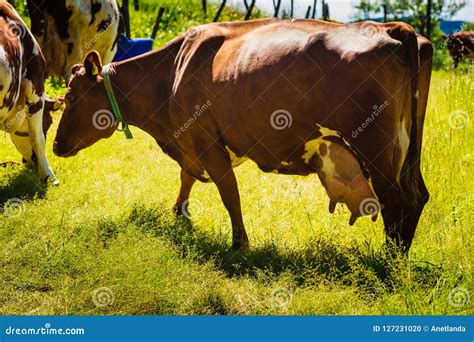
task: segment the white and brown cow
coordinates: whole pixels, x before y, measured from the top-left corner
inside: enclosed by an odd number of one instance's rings
[[[44,82],[46,74],[45,60],[37,43],[25,24],[12,6],[5,2],[0,2],[0,128],[10,134],[13,142],[27,164],[32,166],[37,164],[40,177],[45,180],[50,179],[56,184],[58,183],[50,167],[45,155],[45,138],[43,130],[50,125],[50,121],[43,121],[43,113],[49,114],[44,108],[45,99],[44,92]]]
[[[47,62],[49,75],[68,76],[72,66],[77,63],[81,62],[87,52],[91,50],[99,51],[105,63],[111,62],[117,50],[120,17],[118,5],[116,0],[90,0],[86,1],[68,0],[47,1],[43,0],[28,0],[27,4],[31,22],[31,30],[41,47]]]

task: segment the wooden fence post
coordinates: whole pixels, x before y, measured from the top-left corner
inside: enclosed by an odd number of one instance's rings
[[[314,19],[315,19],[316,15],[317,0],[314,0],[313,5],[311,18]]]
[[[329,5],[326,3],[324,3],[323,18],[323,20],[327,21],[328,20],[330,16],[329,11]]]
[[[151,37],[154,41],[155,40],[159,27],[162,17],[164,13],[165,9],[164,7],[160,7],[158,11],[158,14],[156,19],[155,22],[152,33]]]
[[[227,0],[223,0],[219,8],[217,13],[216,14],[216,15],[213,20],[213,22],[218,22],[220,16],[226,4]]]
[[[426,37],[429,38],[431,37],[431,18],[431,14],[432,0],[428,0],[427,2],[426,25]]]
[[[204,17],[207,17],[207,0],[202,0],[202,7],[204,15]]]
[[[125,33],[128,38],[131,38],[130,25],[129,6],[129,0],[123,0],[122,3],[121,10],[124,21],[125,27]]]
[[[278,16],[281,4],[281,0],[273,0],[274,9],[275,9],[274,13],[274,17],[277,18]]]
[[[246,14],[244,20],[249,20],[250,18],[255,5],[256,0],[252,0],[250,4],[250,6],[247,2],[247,0],[244,0],[244,2],[246,9]]]

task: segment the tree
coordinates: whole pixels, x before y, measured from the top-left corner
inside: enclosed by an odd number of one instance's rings
[[[281,0],[273,0],[274,12],[274,17],[278,17],[279,12],[281,4]]]
[[[379,13],[382,9],[382,4],[377,3],[377,1],[372,0],[361,0],[358,5],[354,6],[358,12],[356,16],[356,19],[361,20],[366,20],[371,18],[373,13]]]
[[[327,20],[326,21],[330,19],[329,5],[326,3],[324,3],[322,16],[323,20]]]
[[[467,0],[401,0],[397,1],[391,0],[362,0],[355,7],[357,11],[355,18],[357,20],[363,20],[373,18],[375,14],[381,13],[379,16],[383,15],[383,10],[385,6],[387,21],[398,21],[402,20],[408,22],[414,27],[416,31],[424,35],[432,29],[440,19],[449,19],[467,4]],[[428,16],[428,2],[432,6]],[[428,25],[427,18],[429,18],[429,27]]]

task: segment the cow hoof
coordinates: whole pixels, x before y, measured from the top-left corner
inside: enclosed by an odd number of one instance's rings
[[[249,244],[248,240],[243,240],[245,241],[233,241],[232,245],[232,249],[238,251],[245,251],[249,249]]]
[[[43,180],[44,183],[49,184],[47,183],[51,183],[55,186],[59,186],[60,184],[60,182],[53,176],[46,176]]]
[[[173,207],[173,211],[177,218],[178,217],[183,217],[184,215],[183,211],[182,204],[175,204]]]

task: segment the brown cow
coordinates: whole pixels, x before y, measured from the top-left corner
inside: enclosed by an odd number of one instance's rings
[[[17,149],[22,154],[24,162],[31,166],[37,165],[39,173],[42,179],[49,179],[58,184],[45,155],[45,141],[44,130],[48,128],[49,119],[43,120],[43,115],[48,116],[50,107],[45,109],[44,81],[46,74],[45,60],[37,43],[33,36],[18,14],[11,5],[5,2],[0,2],[0,9],[0,128],[10,134],[11,138]]]
[[[420,36],[407,24],[366,22],[344,25],[311,20],[269,20],[213,24],[198,27],[175,39],[162,48],[137,58],[110,65],[111,77],[125,121],[147,132],[154,137],[161,148],[181,166],[181,189],[177,202],[178,208],[187,202],[191,188],[196,180],[215,183],[231,218],[234,248],[247,247],[248,241],[242,218],[239,194],[233,168],[247,158],[253,160],[263,172],[299,175],[317,173],[330,198],[329,210],[333,212],[337,202],[346,203],[351,212],[350,224],[359,216],[370,215],[374,218],[381,209],[387,237],[409,250],[421,212],[429,197],[420,172],[420,161],[423,120],[430,81],[432,48],[429,41]],[[110,113],[111,108],[104,85],[101,61],[97,53],[91,52],[81,65],[74,66],[66,98],[66,109],[60,122],[53,150],[59,156],[68,157],[114,133],[116,125],[97,125],[99,114]]]
[[[457,32],[453,33],[448,36],[442,36],[447,42],[447,47],[452,58],[454,62],[454,68],[456,68],[464,56],[465,57],[473,61],[474,57],[474,31],[468,31],[464,32]]]

